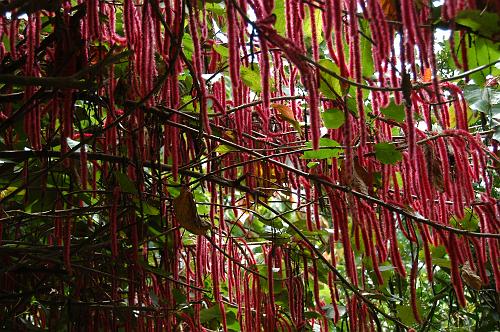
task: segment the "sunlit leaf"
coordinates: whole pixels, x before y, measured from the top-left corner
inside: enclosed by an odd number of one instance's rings
[[[254,65],[249,67],[241,66],[240,68],[240,72],[241,78],[244,84],[246,85],[252,90],[258,93],[262,90],[261,81],[261,77],[260,72],[257,66],[258,65]]]
[[[319,88],[325,97],[332,99],[336,99],[343,94],[341,88],[340,81],[336,78],[328,73],[322,71],[320,78],[320,86]],[[331,60],[327,59],[323,59],[319,61],[320,65],[330,71],[336,74],[340,74],[340,70],[338,66]]]
[[[478,229],[479,223],[479,217],[472,209],[468,208],[464,210],[464,216],[462,219],[458,219],[457,216],[452,216],[450,220],[450,224],[454,227],[462,229],[471,231],[475,231]]]
[[[220,44],[217,44],[213,46],[214,50],[220,55],[225,58],[228,58],[229,56],[229,51],[227,47]]]
[[[338,147],[341,145],[336,141],[331,139],[325,138],[320,138],[320,149],[316,150],[309,151],[305,151],[303,156],[300,158],[305,159],[320,159],[333,158],[338,158],[340,154],[343,150],[338,148],[334,149],[325,149],[321,147]],[[306,146],[308,148],[312,148],[312,143],[307,141]]]
[[[237,149],[231,146],[224,144],[222,144],[216,147],[215,152],[217,152],[221,154],[223,154],[231,152],[238,151]]]
[[[328,109],[321,113],[321,115],[323,120],[326,128],[333,129],[337,129],[341,127],[344,123],[345,121],[345,115],[343,111],[339,109]]]

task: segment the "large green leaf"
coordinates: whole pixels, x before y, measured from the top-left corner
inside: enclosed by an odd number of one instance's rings
[[[286,31],[286,24],[285,5],[284,0],[276,0],[275,3],[273,14],[276,15],[276,23],[275,21],[274,27],[279,34],[283,36],[285,35]]]
[[[212,12],[212,13],[221,17],[224,17],[226,13],[226,10],[222,4],[224,2],[221,0],[222,1],[216,0],[218,1],[208,0],[209,1],[206,0],[206,2],[205,6],[207,11]]]
[[[215,152],[217,152],[221,154],[229,153],[230,152],[238,151],[239,150],[231,146],[224,144],[222,144],[216,147]]]
[[[321,11],[319,10],[315,10],[314,12],[316,29],[317,41],[319,45],[323,40],[323,35],[321,34],[322,28],[322,18]],[[308,10],[305,18],[303,22],[303,26],[304,36],[308,39],[312,39],[312,29],[311,18],[309,10]]]
[[[499,33],[500,33],[500,16],[496,13],[480,10],[474,9],[476,10],[464,10],[458,13],[455,19],[455,22],[461,25],[465,26],[478,33],[485,36],[491,37]]]
[[[479,222],[479,218],[476,213],[473,212],[472,209],[465,209],[464,212],[464,216],[461,220],[456,216],[452,216],[450,220],[450,225],[453,227],[462,229],[470,231],[477,231],[478,229]]]
[[[185,54],[188,59],[191,59],[192,55],[194,51],[194,43],[192,38],[189,34],[185,34],[183,35],[182,44],[183,50]]]
[[[341,127],[344,123],[345,121],[345,116],[344,112],[339,109],[328,109],[321,113],[321,115],[323,120],[326,128],[333,129],[337,129]]]
[[[336,141],[331,139],[325,138],[321,138],[319,144],[320,142],[320,149],[316,150],[309,151],[305,151],[303,156],[300,158],[305,159],[315,159],[338,158],[339,154],[344,150],[334,147],[338,147],[341,145]],[[308,148],[312,148],[312,143],[307,141],[306,146]],[[323,147],[331,147],[336,149],[327,149],[329,148],[324,149]]]
[[[137,189],[135,184],[134,183],[126,174],[119,172],[114,172],[116,179],[120,186],[122,192],[129,193],[137,193]]]
[[[399,122],[403,122],[405,119],[405,115],[404,106],[402,105],[396,105],[393,100],[386,108],[381,109],[381,111],[387,119],[393,120]]]
[[[500,119],[500,90],[489,87],[483,88],[477,85],[469,85],[464,87],[464,96],[468,102],[469,106],[472,110],[481,112],[491,117]]]
[[[203,323],[207,322],[213,319],[219,319],[222,317],[219,305],[215,305],[209,308],[203,309],[200,312],[200,322]]]
[[[404,324],[411,325],[416,322],[411,307],[408,305],[396,305],[397,314],[398,316]]]
[[[454,36],[455,40],[455,50],[450,50],[459,56],[462,52],[462,48],[465,46],[469,68],[474,68],[489,64],[500,59],[500,43],[495,43],[486,38],[470,34],[466,35],[462,38],[457,31]],[[496,66],[491,66],[483,70],[475,72],[469,76],[476,84],[481,85],[485,83],[487,75],[500,75],[500,68]],[[454,69],[455,65],[451,56],[447,63]]]
[[[379,143],[375,145],[375,155],[376,157],[381,163],[386,164],[395,164],[400,161],[402,160],[402,155],[400,151],[396,150],[394,144],[385,142],[381,143]]]

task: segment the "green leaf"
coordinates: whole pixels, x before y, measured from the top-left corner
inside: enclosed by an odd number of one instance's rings
[[[335,310],[332,304],[329,304],[324,306],[323,305],[322,310],[326,311],[325,312],[325,316],[329,319],[334,319],[335,317]]]
[[[230,57],[229,56],[229,52],[228,48],[220,44],[217,44],[213,46],[214,50],[223,57],[226,58]]]
[[[221,313],[220,308],[218,304],[215,305],[209,308],[203,309],[200,312],[200,321],[201,323],[205,323],[213,319],[220,319],[221,317]]]
[[[207,11],[214,13],[216,15],[223,17],[226,15],[226,11],[223,5],[221,5],[222,1],[217,1],[207,0],[205,6]]]
[[[260,72],[257,65],[254,65],[252,69],[252,66],[248,67],[241,66],[240,68],[240,72],[241,78],[244,84],[246,85],[252,90],[258,93],[262,90],[261,83],[261,77]]]
[[[431,246],[431,253],[432,257],[444,257],[446,253],[446,249],[444,245],[441,245],[437,246]]]
[[[444,258],[446,254],[446,248],[442,245],[435,247],[431,247],[431,255],[433,264],[446,268],[451,268],[451,263],[448,258]]]
[[[358,110],[357,103],[355,98],[348,98],[346,104],[348,110],[356,117],[358,116]]]
[[[182,46],[185,54],[188,59],[191,59],[192,55],[194,51],[194,43],[192,38],[189,34],[185,34],[183,35]]]
[[[318,162],[308,162],[307,165],[308,168],[313,168],[317,167],[320,163]]]
[[[381,110],[381,111],[387,119],[393,120],[399,122],[403,122],[405,119],[405,113],[404,106],[402,105],[396,105],[393,100],[386,108],[382,109]]]
[[[462,39],[457,31],[454,36],[455,40],[455,48],[449,51],[459,55],[460,55],[464,47],[466,48],[468,64],[470,68],[473,68],[488,64],[499,59],[500,57],[500,44],[479,36],[468,34],[466,38]],[[495,66],[491,66],[483,70],[476,72],[470,75],[470,78],[473,79],[476,84],[481,85],[485,83],[487,75],[491,75],[496,76],[500,74],[500,68]],[[455,69],[455,65],[451,57],[448,61],[449,65]]]
[[[226,321],[228,330],[236,331],[240,331],[241,329],[238,318],[237,317],[238,310],[235,308],[227,307],[225,308],[226,312]]]
[[[498,126],[495,131],[492,137],[495,140],[499,142],[500,142],[500,126]]]
[[[313,40],[312,39],[312,24],[311,20],[310,11],[307,11],[306,17],[304,19],[302,25],[302,31],[304,31],[304,37],[306,37],[307,44],[311,45],[309,41]],[[322,31],[322,17],[321,10],[315,10],[314,12],[315,18],[315,22],[317,34],[317,43],[320,44],[323,40],[323,35],[319,32]]]
[[[120,186],[122,192],[135,194],[137,193],[137,189],[135,185],[126,174],[119,172],[114,172],[117,181]]]
[[[404,324],[408,325],[412,325],[416,322],[411,307],[408,305],[396,305],[396,311],[398,316]]]
[[[160,210],[144,201],[142,203],[143,214],[150,216],[158,215],[160,214]],[[137,204],[138,208],[140,205],[141,204]]]
[[[402,155],[400,151],[396,150],[394,144],[385,142],[381,143],[379,143],[375,145],[375,155],[376,157],[381,163],[386,164],[395,164],[400,161],[402,160]]]
[[[319,88],[325,97],[332,99],[336,99],[343,94],[341,88],[340,81],[336,78],[328,73],[321,71],[320,87]],[[318,62],[321,66],[336,74],[340,74],[340,70],[338,66],[330,59],[323,59]]]
[[[362,74],[364,76],[369,77],[373,76],[375,71],[374,67],[372,45],[371,39],[370,41],[371,34],[367,20],[360,20],[360,30],[364,33],[360,37],[361,58],[362,64],[361,62]]]
[[[172,291],[173,296],[176,304],[182,304],[186,303],[187,298],[185,294],[180,290],[176,288],[173,288]]]
[[[477,85],[469,85],[464,88],[464,96],[472,110],[481,112],[494,118],[500,116],[500,91],[494,89],[489,87],[483,88]]]
[[[321,113],[322,117],[326,128],[333,129],[337,129],[341,127],[344,123],[345,121],[345,116],[344,112],[339,109],[328,109]]]
[[[273,12],[274,15],[276,15],[276,21],[274,25],[275,28],[278,33],[283,36],[286,32],[285,7],[284,0],[276,0]]]
[[[318,312],[314,311],[307,311],[304,313],[304,317],[308,319],[318,319],[322,317]]]
[[[395,267],[387,263],[387,265],[383,265],[379,266],[379,271],[382,272],[387,271],[391,271],[395,269]]]
[[[490,37],[500,33],[500,16],[496,13],[480,10],[464,10],[459,12],[455,19],[455,22],[461,25],[469,28],[473,31],[479,32],[479,34]]]
[[[305,151],[304,154],[301,158],[304,159],[315,159],[338,158],[339,154],[344,150],[338,148],[334,149],[321,149],[321,147],[338,147],[341,145],[336,141],[331,139],[325,138],[320,138],[320,149],[316,150],[309,151]],[[307,141],[306,146],[308,148],[312,148],[312,143]]]
[[[449,259],[443,258],[432,258],[432,260],[433,264],[434,264],[441,267],[447,268],[451,268],[451,263]]]
[[[450,225],[453,227],[462,229],[470,231],[477,231],[478,229],[479,222],[479,218],[476,213],[473,212],[472,209],[465,209],[464,212],[464,216],[462,219],[458,219],[457,216],[452,216],[450,220]]]

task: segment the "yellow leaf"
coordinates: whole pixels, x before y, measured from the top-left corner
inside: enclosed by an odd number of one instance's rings
[[[431,82],[432,78],[432,72],[430,68],[426,68],[424,71],[422,79],[423,82]]]
[[[231,141],[235,141],[236,140],[236,136],[235,131],[231,130],[227,130],[223,132],[223,138]]]
[[[280,115],[282,119],[289,122],[293,121],[297,121],[296,120],[293,110],[287,105],[275,103],[272,103],[270,106],[279,112]]]
[[[279,116],[285,121],[291,124],[294,128],[299,134],[302,138],[302,133],[300,125],[300,123],[296,120],[295,115],[292,109],[287,105],[272,103],[270,106],[279,112]]]

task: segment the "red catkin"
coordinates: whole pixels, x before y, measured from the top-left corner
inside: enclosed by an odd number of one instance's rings
[[[466,302],[463,291],[463,285],[458,266],[457,243],[455,234],[450,232],[447,239],[446,248],[448,252],[450,258],[451,268],[451,282],[455,291],[459,305],[462,307],[465,307]]]
[[[196,9],[189,6],[189,25],[194,47],[193,59],[194,67],[196,72],[199,88],[198,94],[200,92],[199,98],[201,119],[203,123],[203,128],[210,136],[211,132],[211,127],[209,122],[207,104],[207,90],[205,85],[205,81],[202,76],[203,72],[203,66],[202,62],[203,56],[201,48],[201,40],[199,39],[198,32],[199,23],[197,18],[198,13]]]
[[[239,43],[237,30],[238,24],[236,17],[236,11],[233,5],[232,1],[229,1],[227,10],[228,32],[229,63],[229,71],[231,82],[232,91],[233,97],[233,106],[237,106],[241,103],[240,96],[239,84],[240,80],[240,60]]]
[[[411,306],[414,317],[417,322],[420,323],[422,322],[418,308],[417,303],[416,285],[416,281],[418,266],[418,260],[414,258],[412,265],[410,276],[410,280]]]
[[[260,59],[261,71],[262,93],[262,102],[263,112],[264,116],[262,117],[264,132],[267,132],[269,128],[268,121],[270,109],[270,69],[269,50],[268,43],[264,40],[260,40],[261,48],[261,55]]]
[[[310,5],[308,6],[311,23],[312,47],[313,58],[316,63],[319,59],[319,49],[317,32],[316,21],[315,11],[314,10],[314,6]]]

